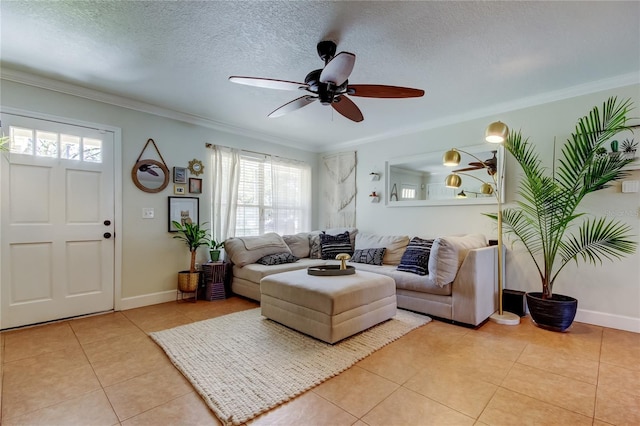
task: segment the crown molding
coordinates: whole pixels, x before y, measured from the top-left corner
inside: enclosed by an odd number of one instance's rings
[[[529,97],[519,99],[514,101],[497,104],[484,108],[457,115],[452,115],[435,120],[428,121],[418,125],[357,139],[332,145],[331,150],[350,148],[357,146],[392,138],[456,124],[463,122],[497,115],[567,99],[640,83],[640,73],[630,73],[570,87],[555,91],[548,92]]]
[[[334,144],[329,146],[317,144],[307,146],[306,149],[302,149],[299,142],[279,136],[258,132],[241,127],[234,126],[199,116],[157,106],[128,98],[91,89],[57,80],[3,67],[0,75],[1,79],[41,88],[125,108],[192,124],[230,134],[249,138],[310,152],[328,152],[357,146],[455,124],[462,122],[506,113],[512,111],[616,88],[640,83],[640,73],[631,73],[587,83],[495,105],[461,114],[453,115],[396,130]]]
[[[300,142],[278,136],[261,133],[244,128],[230,125],[199,116],[170,109],[112,94],[41,76],[2,67],[0,79],[40,88],[99,102],[184,122],[227,133],[294,148],[300,149]]]

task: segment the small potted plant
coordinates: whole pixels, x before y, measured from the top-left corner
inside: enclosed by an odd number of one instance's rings
[[[183,224],[176,221],[172,221],[173,226],[176,228],[178,233],[172,238],[183,241],[189,248],[191,254],[190,267],[188,271],[179,271],[178,288],[181,292],[196,292],[199,280],[199,273],[196,269],[195,265],[196,261],[196,252],[198,247],[209,244],[209,237],[207,229],[201,229],[197,223],[186,222]]]
[[[638,142],[633,139],[629,139],[627,138],[622,142],[621,147],[622,151],[624,154],[626,159],[631,159],[635,158],[637,150],[638,144]]]
[[[209,241],[209,245],[210,249],[209,250],[211,261],[214,262],[219,260],[220,256],[221,249],[224,248],[224,241],[219,241],[221,242],[216,241],[214,237]]]

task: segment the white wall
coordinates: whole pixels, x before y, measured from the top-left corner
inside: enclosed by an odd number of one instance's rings
[[[600,106],[612,94],[622,99],[632,98],[636,108],[630,116],[640,118],[640,86],[635,85],[538,106],[394,138],[356,147],[358,158],[357,185],[357,226],[361,231],[385,234],[402,234],[430,237],[457,233],[482,232],[490,238],[496,238],[495,223],[483,216],[481,212],[496,212],[494,206],[386,207],[384,202],[370,203],[368,195],[373,189],[381,193],[384,200],[389,194],[384,185],[385,160],[395,157],[402,157],[434,151],[445,151],[452,147],[463,147],[483,143],[484,128],[495,119],[505,122],[513,129],[518,129],[536,145],[543,161],[550,167],[555,136],[559,147],[574,129],[577,119],[590,111],[593,106]],[[596,267],[582,262],[578,268],[573,264],[566,267],[557,280],[554,289],[557,293],[571,295],[579,300],[578,320],[640,331],[640,253],[635,254],[615,263],[607,262]],[[592,214],[616,216],[632,227],[635,242],[640,234],[640,193],[623,194],[618,183],[613,187],[590,195],[584,203],[585,211]],[[506,288],[530,291],[540,291],[539,280],[532,261],[522,248],[515,247],[508,253]],[[518,179],[518,164],[507,154],[506,175],[506,189],[507,205],[513,203]],[[371,182],[368,177],[370,171],[383,174],[379,182]],[[640,171],[634,171],[629,179],[640,180]],[[636,132],[636,139],[640,138],[640,132]]]
[[[173,182],[162,192],[152,194],[144,192],[135,187],[131,179],[131,170],[147,140],[152,137],[170,170],[175,166],[187,167],[189,161],[195,158],[201,160],[205,165],[203,184],[203,192],[200,196],[200,222],[210,222],[210,203],[208,174],[211,170],[209,164],[210,149],[205,148],[205,143],[210,143],[267,153],[308,162],[312,167],[312,180],[317,183],[317,154],[258,140],[231,134],[154,115],[26,85],[2,80],[0,88],[2,106],[112,126],[122,128],[122,235],[117,235],[122,244],[122,298],[131,301],[121,306],[130,307],[153,300],[159,301],[176,294],[177,272],[189,267],[189,253],[185,245],[171,238],[172,234],[168,233],[168,196],[173,196]],[[155,219],[142,219],[142,207],[155,208]],[[199,263],[207,260],[207,250],[203,247],[199,253]],[[146,148],[145,158],[156,158],[152,148]],[[155,298],[143,298],[155,294],[160,294]],[[314,216],[312,224],[316,226],[317,220]]]
[[[318,182],[318,155],[274,144],[90,100],[8,81],[1,80],[1,105],[122,128],[122,196],[123,218],[121,239],[123,246],[121,297],[130,301],[125,308],[163,299],[150,297],[155,294],[169,295],[176,289],[176,272],[188,266],[188,251],[167,232],[167,196],[171,196],[173,184],[159,194],[149,194],[136,189],[130,178],[131,168],[148,138],[153,138],[169,166],[187,166],[189,160],[196,158],[205,162],[205,173],[209,171],[209,151],[203,146],[206,142],[263,152],[306,161],[313,167],[314,194],[320,193]],[[540,147],[541,158],[550,165],[554,135],[560,143],[568,137],[577,119],[611,95],[633,99],[636,106],[633,116],[640,117],[640,86],[635,85],[488,117],[376,142],[353,148],[358,151],[357,186],[357,227],[365,232],[416,235],[427,237],[457,233],[481,232],[495,239],[495,225],[480,213],[496,211],[490,206],[386,207],[384,202],[372,204],[367,196],[374,190],[387,197],[384,172],[386,159],[481,144],[486,124],[499,119],[514,129],[519,129]],[[578,320],[640,331],[640,253],[599,267],[582,264],[579,268],[569,265],[558,279],[555,291],[579,298]],[[583,205],[589,213],[616,216],[633,227],[636,242],[640,233],[639,217],[640,194],[621,194],[619,185],[592,195]],[[538,291],[538,281],[531,261],[521,249],[513,248],[507,258],[507,288]],[[506,196],[508,204],[514,201],[518,174],[515,162],[508,156]],[[201,220],[209,220],[208,187],[205,179],[201,201]],[[156,216],[154,220],[142,220],[142,207],[154,207]],[[376,182],[369,181],[369,172],[381,172],[382,178]],[[316,214],[312,221],[314,230],[323,226],[321,218]],[[640,171],[634,171],[630,179],[640,180]],[[318,200],[314,199],[314,212],[320,212]],[[206,255],[202,252],[199,260],[204,262]]]

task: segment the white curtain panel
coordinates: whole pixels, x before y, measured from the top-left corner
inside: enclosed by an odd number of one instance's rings
[[[322,187],[324,188],[323,195],[323,212],[324,226],[327,228],[342,227],[356,227],[356,168],[357,164],[356,151],[328,155],[323,158],[323,163],[321,171]]]
[[[293,234],[311,229],[311,166],[305,163],[274,156],[271,160],[272,196],[274,231],[282,235]]]
[[[212,185],[210,185],[212,192],[211,196],[212,202],[212,236],[218,241],[222,241],[235,236],[236,217],[238,194],[238,190],[240,175],[240,150],[217,146],[212,146],[213,151],[211,156],[212,172]]]

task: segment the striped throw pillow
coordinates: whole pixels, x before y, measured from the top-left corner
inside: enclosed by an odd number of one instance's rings
[[[323,233],[319,235],[320,241],[322,259],[335,259],[336,255],[342,253],[353,254],[353,249],[350,242],[349,231],[344,231],[346,232],[336,235],[331,235]]]
[[[428,275],[428,263],[431,249],[434,242],[434,239],[424,239],[417,237],[413,237],[410,241],[405,251],[397,268],[397,270],[413,273],[419,275]]]

